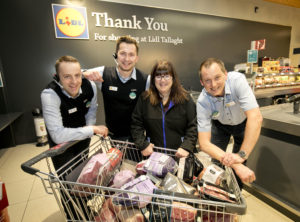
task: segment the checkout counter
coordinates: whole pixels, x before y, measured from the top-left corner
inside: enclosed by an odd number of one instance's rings
[[[285,103],[283,104],[260,107],[264,119],[262,125],[261,134],[258,141],[247,162],[247,166],[251,168],[256,173],[256,181],[247,185],[246,190],[253,190],[281,207],[291,213],[299,219],[300,217],[300,153],[300,113],[294,114],[294,108],[295,108],[293,103]]]

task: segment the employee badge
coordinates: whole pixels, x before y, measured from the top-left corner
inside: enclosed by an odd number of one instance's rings
[[[91,105],[91,101],[88,101],[86,104],[86,108],[89,108]]]
[[[235,105],[235,103],[236,102],[232,101],[228,103],[226,103],[226,107],[230,107]]]
[[[134,92],[130,92],[129,97],[129,98],[133,100],[134,99],[136,98],[136,93]]]
[[[212,114],[212,119],[217,119],[220,115],[221,114],[217,111],[214,111]]]

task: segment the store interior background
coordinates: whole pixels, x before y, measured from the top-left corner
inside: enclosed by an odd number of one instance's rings
[[[69,40],[55,39],[51,7],[51,3],[68,4],[68,0],[29,0],[25,1],[19,0],[12,1],[1,1],[0,6],[1,19],[0,23],[2,28],[0,39],[0,68],[2,75],[4,87],[0,88],[0,114],[14,112],[23,112],[22,116],[15,122],[15,138],[17,144],[34,143],[36,139],[32,113],[33,109],[41,106],[40,93],[47,83],[51,81],[51,77],[54,72],[54,64],[56,59],[62,55],[69,54],[77,57],[85,68],[101,65],[115,66],[112,55],[115,49],[115,42],[96,42],[93,38],[93,34],[97,29],[90,27],[90,40]],[[245,22],[250,21],[268,27],[283,28],[284,42],[270,46],[271,41],[267,39],[266,44],[267,49],[258,56],[265,55],[275,58],[282,56],[290,58],[291,66],[297,67],[300,63],[300,54],[293,54],[293,50],[300,47],[300,8],[293,7],[262,0],[188,0],[184,1],[174,0],[157,1],[153,0],[108,0],[104,1],[88,0],[75,0],[69,1],[87,7],[89,23],[94,25],[94,19],[89,15],[92,10],[90,6],[108,2],[118,3],[135,6],[151,7],[154,11],[162,9],[170,10],[170,13],[185,13],[192,16],[211,15],[226,19],[236,19]],[[201,61],[206,57],[199,57],[195,54],[172,55],[168,56],[168,49],[181,47],[167,45],[155,46],[153,50],[158,52],[149,54],[144,48],[150,47],[141,45],[140,60],[137,67],[149,73],[154,62],[161,55],[168,59],[176,58],[174,64],[185,87],[199,90],[200,85],[197,71]],[[215,42],[216,48],[209,51],[199,52],[199,54],[218,57],[225,60],[227,69],[231,71],[235,63],[246,62],[246,50],[250,48],[250,42],[246,43],[248,48],[240,49],[241,57],[232,59],[231,51],[223,51],[222,40],[227,36],[221,36],[225,31],[210,40]],[[101,93],[98,94],[99,106],[97,117],[98,124],[104,123],[103,103]],[[196,27],[192,23],[190,29],[195,33]],[[132,15],[139,12],[127,11],[127,15]],[[154,16],[159,16],[163,22],[164,14]],[[244,44],[243,39],[237,45]],[[215,50],[220,53],[210,54]],[[129,30],[133,36],[136,32]],[[180,23],[180,19],[173,22]],[[281,38],[279,31],[277,38]],[[88,43],[92,46],[85,47]],[[288,39],[285,38],[288,31]],[[200,62],[194,62],[197,58]],[[184,50],[195,50],[190,48]]]
[[[76,0],[72,1],[87,7],[90,33],[90,40],[73,40],[55,39],[51,7],[51,3],[67,4],[67,0],[57,1],[41,1],[35,0],[27,1],[16,0],[12,1],[1,1],[1,58],[0,63],[4,85],[0,92],[1,113],[14,112],[22,112],[23,114],[17,122],[15,137],[17,145],[35,141],[36,139],[32,115],[32,109],[41,106],[40,93],[51,79],[54,72],[54,64],[56,59],[62,55],[69,54],[77,57],[85,68],[101,65],[115,65],[111,55],[115,49],[115,42],[109,42],[101,43],[93,40],[93,32],[94,18],[89,15],[93,5],[99,6],[108,2],[117,2],[148,7],[153,7],[153,11],[161,9],[170,9],[177,13],[184,12],[196,16],[195,13],[218,16],[226,18],[241,19],[242,22],[255,21],[259,25],[265,24],[267,26],[277,25],[282,26],[286,36],[286,28],[290,30],[290,38],[284,37],[283,45],[289,40],[288,45],[276,52],[281,46],[280,42],[270,47],[271,40],[267,40],[265,53],[270,50],[267,56],[274,57],[284,56],[291,58],[291,65],[296,66],[300,63],[300,55],[293,55],[293,49],[300,47],[300,9],[260,0],[210,0],[200,1],[196,0],[180,1],[176,0],[156,1],[151,0],[105,1],[92,1]],[[222,42],[226,36],[226,28],[222,27],[222,32],[216,34],[215,38],[198,44],[215,44],[215,48],[199,52],[203,56],[198,58],[198,53],[184,53],[176,58],[173,62],[185,87],[195,90],[200,90],[200,85],[197,70],[202,60],[208,56],[218,57],[224,60],[227,67],[230,71],[236,63],[246,62],[246,50],[250,48],[250,43],[239,52],[241,56],[233,59],[230,50],[225,51],[221,49],[227,45]],[[155,46],[156,51],[151,54],[141,46],[140,60],[137,66],[149,73],[155,60],[161,58],[172,59],[173,54],[169,56],[167,51],[162,47],[173,48],[177,47],[161,45],[161,49]],[[99,99],[98,123],[104,123],[104,118],[100,92]],[[198,28],[191,24],[190,30],[194,31]],[[133,36],[139,31],[128,30]],[[163,21],[164,15],[152,15],[153,17],[158,16]],[[126,15],[132,15],[139,12],[131,11]],[[180,19],[176,18],[174,22],[180,24]],[[183,50],[193,50],[193,45],[188,48]],[[279,34],[273,38],[281,38]],[[197,61],[190,64],[190,60]],[[256,13],[254,7],[258,7]],[[180,33],[180,29],[175,31]],[[244,42],[241,37],[240,42]],[[85,47],[88,43],[90,47]]]

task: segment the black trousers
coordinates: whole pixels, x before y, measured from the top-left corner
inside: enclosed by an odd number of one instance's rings
[[[88,149],[85,154],[83,151],[87,148],[88,148],[91,140],[90,138],[84,140],[79,142],[73,146],[68,148],[65,152],[59,155],[52,157],[52,160],[55,170],[61,172],[63,176],[58,179],[65,181],[66,181],[66,178],[67,174],[63,171],[68,170],[72,167],[72,172],[76,166],[72,166],[74,163],[70,160],[82,152],[83,155],[88,153]],[[71,215],[73,215],[75,220],[80,220],[82,219],[77,212],[74,207],[72,203],[63,190],[60,187],[60,193],[62,201],[62,204],[68,220],[72,220]],[[88,212],[87,202],[89,199],[85,197],[78,197],[73,195],[69,192],[72,199],[82,210],[86,218],[90,218],[88,216],[87,210]],[[68,190],[69,190],[73,188],[67,185],[64,187]],[[69,163],[60,170],[58,169],[61,167],[67,163]],[[77,182],[75,181],[70,181],[73,182]]]
[[[235,153],[239,152],[241,146],[244,138],[245,129],[247,120],[245,120],[241,123],[237,125],[231,126],[233,125],[225,125],[221,123],[217,120],[212,120],[211,141],[212,143],[220,148],[225,151],[226,151],[228,145],[230,140],[230,137],[233,136],[234,142],[233,148],[232,152]],[[238,184],[241,189],[243,188],[243,184],[239,177],[235,174]],[[242,164],[246,165],[246,161]],[[213,161],[216,162],[216,160]]]

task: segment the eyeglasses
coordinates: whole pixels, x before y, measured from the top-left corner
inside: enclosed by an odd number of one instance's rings
[[[159,81],[163,79],[165,80],[169,80],[173,77],[169,74],[165,74],[167,75],[159,75],[155,76],[155,79]]]

